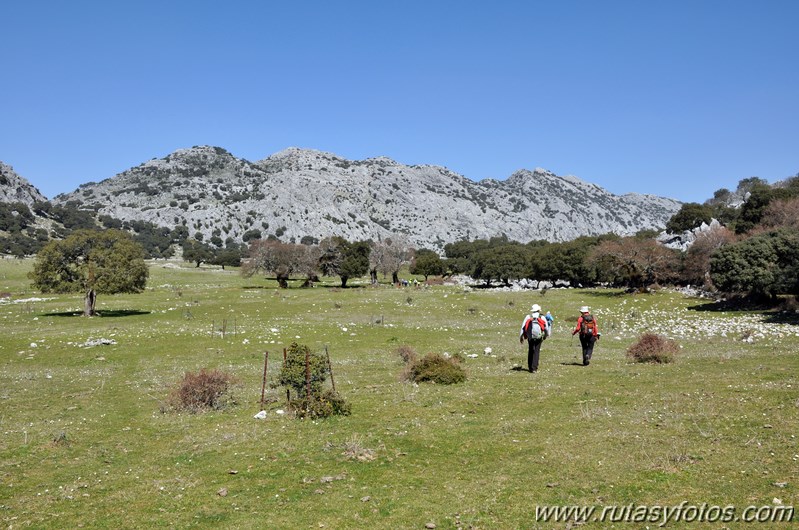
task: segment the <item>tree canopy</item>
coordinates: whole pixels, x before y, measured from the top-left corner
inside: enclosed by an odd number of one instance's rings
[[[45,293],[65,293],[87,291],[87,306],[85,312],[89,317],[94,313],[94,300],[95,292],[105,294],[141,292],[145,287],[149,272],[144,259],[144,252],[141,245],[132,240],[128,233],[117,230],[78,230],[63,240],[50,241],[37,255],[30,277],[35,287]]]

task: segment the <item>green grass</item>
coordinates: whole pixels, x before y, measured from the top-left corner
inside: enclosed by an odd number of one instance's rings
[[[1,260],[0,292],[10,293],[12,302],[0,304],[0,520],[6,527],[89,528],[187,527],[288,528],[419,528],[432,521],[440,528],[566,528],[565,523],[535,523],[535,505],[717,504],[738,506],[799,503],[799,356],[799,325],[768,324],[752,343],[741,342],[738,320],[760,322],[762,315],[701,311],[703,302],[672,293],[632,296],[604,290],[552,290],[547,293],[470,290],[455,286],[397,289],[392,287],[336,289],[334,280],[313,289],[277,290],[274,281],[240,277],[238,272],[152,264],[146,293],[97,297],[101,316],[89,319],[73,315],[83,307],[80,295],[42,295],[30,289],[28,261]],[[277,414],[286,397],[280,389],[269,389],[268,418],[258,421],[264,352],[268,350],[270,382],[276,380],[284,347],[294,340],[318,350],[329,345],[337,388],[352,405],[352,416],[305,422]],[[239,378],[236,408],[201,414],[161,413],[161,405],[184,372],[205,367],[224,369]],[[466,360],[467,382],[449,386],[401,383],[402,364],[393,351],[404,343],[420,352],[479,354]],[[518,343],[518,327],[533,301],[555,315],[555,334],[543,344],[539,374],[513,369],[526,363],[526,347]],[[627,361],[625,351],[645,329],[663,329],[683,346],[675,364],[641,365]],[[593,307],[603,333],[590,367],[579,366],[579,344],[569,333],[581,304]],[[114,339],[114,345],[82,347],[90,338]]]

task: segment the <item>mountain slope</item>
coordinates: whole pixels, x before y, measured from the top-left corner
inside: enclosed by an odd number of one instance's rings
[[[47,199],[28,181],[16,173],[12,167],[0,161],[0,202],[20,202],[29,206],[38,201],[46,201]]]
[[[521,241],[540,239],[562,241],[585,235],[613,232],[624,235],[642,230],[662,227],[681,205],[672,199],[636,194],[616,196],[599,187],[573,177],[560,177],[543,170],[519,171],[505,181],[485,180],[477,183],[439,166],[405,166],[383,156],[354,162],[323,151],[289,148],[255,163],[235,157],[222,148],[203,146],[177,151],[164,158],[151,160],[100,183],[83,184],[76,191],[56,197],[54,203],[74,201],[117,219],[149,221],[170,228],[184,223],[192,236],[199,231],[205,240],[215,237],[240,241],[247,232],[258,230],[264,238],[271,234],[285,241],[340,235],[350,240],[381,239],[401,232],[419,247],[441,248],[446,243],[464,239],[487,238],[504,234],[511,239]]]

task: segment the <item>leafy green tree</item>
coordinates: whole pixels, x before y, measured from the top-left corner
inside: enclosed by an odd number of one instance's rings
[[[349,243],[343,249],[342,261],[338,273],[340,277],[342,288],[346,287],[346,284],[349,278],[362,276],[368,273],[369,269],[369,263],[370,247],[368,242],[364,241]]]
[[[781,229],[751,237],[737,243],[723,246],[711,257],[710,270],[712,280],[717,288],[725,292],[744,294],[756,297],[774,297],[778,294],[799,294],[799,231],[792,229]]]
[[[670,233],[679,233],[699,227],[703,222],[709,224],[712,219],[712,210],[710,206],[692,202],[682,204],[679,211],[670,218],[666,225],[666,230]]]
[[[65,239],[48,243],[37,255],[33,269],[30,274],[34,287],[46,293],[53,292],[58,293],[85,292],[84,302],[84,316],[95,316],[96,294],[133,293],[141,292],[145,287],[149,272],[144,261],[144,252],[141,245],[132,240],[128,233],[116,230],[77,230]]]
[[[572,241],[560,243],[548,243],[534,247],[531,259],[531,271],[529,276],[536,279],[551,281],[564,280],[574,283],[586,285],[593,284],[597,280],[596,265],[588,259],[593,248],[599,244],[601,238],[589,236],[582,236]]]
[[[183,254],[183,261],[194,262],[198,268],[199,268],[202,263],[209,263],[214,259],[215,253],[215,249],[195,239],[186,239],[182,246]]]
[[[437,253],[428,249],[419,249],[416,254],[411,264],[410,269],[411,274],[423,275],[426,282],[429,276],[434,275],[443,275],[446,271],[446,266]]]
[[[349,278],[362,276],[369,272],[370,244],[365,241],[352,243],[341,237],[335,236],[331,238],[326,238],[321,241],[318,262],[319,268],[325,276],[339,276],[341,280],[341,286],[345,288]]]
[[[221,266],[224,271],[226,266],[237,267],[241,265],[241,250],[238,248],[225,248],[217,251],[211,261],[210,264]]]
[[[444,249],[446,257],[446,264],[449,270],[453,274],[472,274],[477,264],[477,256],[480,251],[490,247],[489,241],[482,239],[472,241],[464,240],[444,245]]]
[[[773,191],[767,184],[753,186],[746,201],[741,208],[735,228],[735,233],[742,234],[747,232],[760,223],[764,212],[775,195]]]
[[[494,280],[498,280],[507,285],[512,280],[520,279],[525,276],[528,266],[527,252],[523,245],[516,243],[508,243],[484,249],[479,252],[476,257],[476,266],[473,272],[473,277],[484,280],[488,286]]]

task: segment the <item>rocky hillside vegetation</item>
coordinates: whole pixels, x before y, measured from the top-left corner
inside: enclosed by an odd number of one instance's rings
[[[402,233],[417,247],[440,249],[447,243],[499,236],[522,242],[534,240],[567,241],[582,235],[597,235],[611,232],[622,235],[663,227],[680,207],[679,201],[650,195],[630,194],[619,196],[574,177],[561,177],[541,169],[519,171],[503,181],[489,180],[475,182],[442,167],[428,165],[408,166],[383,157],[352,161],[321,151],[290,148],[256,162],[239,159],[220,147],[201,146],[177,151],[164,158],[154,159],[101,182],[82,184],[77,190],[53,198],[54,205],[70,203],[104,216],[130,222],[146,222],[171,229],[183,226],[191,237],[241,242],[271,236],[286,242],[316,242],[328,236],[341,236],[348,240],[381,240]]]

